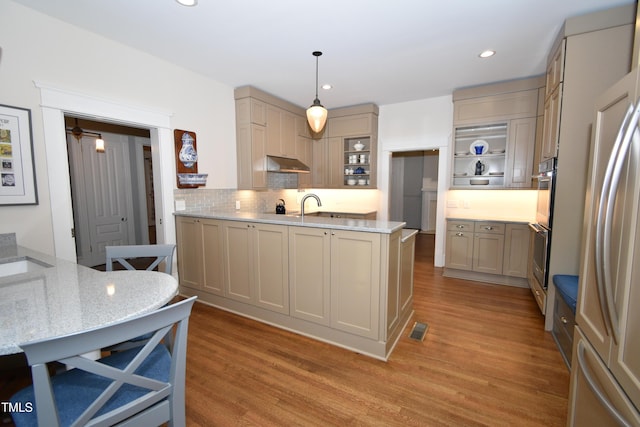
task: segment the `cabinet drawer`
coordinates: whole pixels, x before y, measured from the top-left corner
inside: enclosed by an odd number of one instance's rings
[[[474,232],[474,223],[470,221],[448,221],[447,224],[447,231],[459,231]]]
[[[505,223],[487,222],[476,222],[474,231],[477,233],[503,234],[505,230]]]
[[[568,366],[571,366],[573,339],[575,321],[574,314],[562,298],[557,293],[556,296],[554,306],[554,311],[553,328],[552,333],[561,352]]]

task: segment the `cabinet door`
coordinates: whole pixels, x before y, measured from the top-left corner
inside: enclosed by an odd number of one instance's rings
[[[509,276],[527,278],[529,258],[530,234],[530,229],[528,225],[518,224],[506,224],[505,241],[503,261],[503,274]]]
[[[445,263],[446,267],[451,268],[465,270],[473,270],[473,244],[474,242],[473,233],[461,231],[447,231]]]
[[[255,300],[255,296],[252,290],[253,274],[253,252],[251,246],[251,224],[249,223],[230,221],[224,221],[223,225],[224,259],[225,289],[227,297],[244,302],[249,303]]]
[[[533,160],[535,148],[536,128],[537,117],[512,120],[509,123],[509,131],[505,175],[505,187],[527,188],[531,187],[531,178],[533,171]]]
[[[309,138],[301,136],[296,136],[296,153],[295,157],[310,168],[311,172],[313,172],[313,153],[312,140]],[[312,173],[304,173],[302,174],[298,174],[298,188],[307,188],[312,186]]]
[[[329,130],[329,137],[343,137],[364,135],[368,135],[372,133],[373,120],[374,114],[364,113],[366,114],[359,114],[333,118],[329,119],[328,132]]]
[[[376,233],[369,233],[338,230],[333,230],[331,238],[331,326],[336,329],[373,339],[379,339],[380,269],[380,235]]]
[[[179,281],[180,285],[198,289],[202,287],[203,279],[203,266],[202,257],[203,253],[202,238],[202,229],[200,220],[196,218],[177,216],[176,220],[178,267]]]
[[[282,113],[280,109],[274,106],[268,105],[266,109],[267,118],[266,133],[266,155],[281,156],[281,150],[280,146],[281,142],[281,115]]]
[[[402,307],[401,296],[401,242],[402,232],[398,231],[390,236],[388,245],[389,249],[387,287],[387,311],[386,315],[387,319],[387,326],[385,339],[390,336],[394,329],[398,326]]]
[[[328,158],[328,139],[326,138],[316,140],[312,140],[312,155],[311,176],[312,186],[315,188],[323,188],[328,186],[329,163]]]
[[[328,176],[328,180],[327,184],[329,188],[341,188],[345,186],[344,177],[344,152],[342,138],[329,138],[328,145]]]
[[[328,326],[330,321],[330,231],[326,229],[320,229],[304,227],[289,227],[290,261],[289,266],[290,300],[290,312],[291,316]]]
[[[262,189],[267,188],[266,154],[266,131],[265,127],[255,125],[251,125],[251,160],[252,164],[251,173],[252,179],[251,188],[256,189]]]
[[[253,249],[252,266],[255,294],[255,304],[267,309],[285,314],[289,314],[288,267],[288,230],[286,226],[266,224],[251,224],[251,244]]]
[[[224,295],[224,272],[223,268],[224,264],[223,255],[223,240],[222,221],[207,219],[199,220],[201,225],[202,247],[202,251],[201,264],[203,272],[203,279],[202,286],[204,290],[217,295]]]
[[[548,98],[545,103],[543,125],[543,135],[541,156],[543,161],[557,156],[560,123],[561,107],[563,84],[560,83],[556,89]]]
[[[295,116],[287,111],[283,111],[281,115],[281,133],[280,152],[283,157],[296,158],[296,137]]]
[[[563,39],[560,43],[550,60],[547,67],[546,78],[546,94],[545,98],[547,98],[559,84],[563,81],[565,56],[566,39]]]
[[[498,234],[475,233],[474,237],[473,250],[473,271],[495,274],[502,274],[503,270],[504,235]]]

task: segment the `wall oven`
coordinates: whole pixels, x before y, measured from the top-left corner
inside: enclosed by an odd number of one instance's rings
[[[534,177],[538,180],[537,200],[536,223],[529,225],[535,231],[533,250],[530,261],[534,278],[542,288],[546,289],[548,282],[548,270],[550,246],[553,217],[553,202],[555,191],[555,181],[557,169],[557,159],[553,158],[540,163],[538,175]]]

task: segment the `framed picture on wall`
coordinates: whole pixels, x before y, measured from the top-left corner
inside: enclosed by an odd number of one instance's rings
[[[23,205],[38,204],[33,155],[33,144],[31,122],[31,113],[29,109],[0,104],[0,205]]]

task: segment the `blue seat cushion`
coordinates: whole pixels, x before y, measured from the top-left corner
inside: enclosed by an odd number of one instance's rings
[[[73,369],[53,376],[51,381],[61,426],[71,425],[94,400],[111,384],[112,380],[78,369]],[[166,347],[160,343],[150,354],[134,373],[168,383],[170,373],[171,357]],[[29,386],[17,392],[11,399],[14,404],[20,402],[24,408],[27,402],[31,402],[34,408],[33,412],[17,412],[12,414],[16,426],[37,426],[36,406],[33,386]],[[97,416],[106,413],[140,397],[146,394],[149,390],[128,384],[124,384],[98,412]],[[140,348],[134,348],[129,350],[115,353],[100,360],[102,363],[122,369],[135,357]]]
[[[579,277],[572,275],[553,275],[553,282],[560,294],[563,299],[575,314],[576,308],[578,288],[578,282]]]

